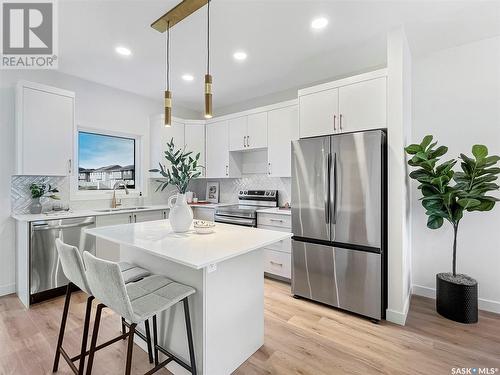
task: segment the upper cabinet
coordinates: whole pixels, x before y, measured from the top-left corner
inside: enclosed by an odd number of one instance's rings
[[[272,177],[291,177],[291,141],[299,139],[298,114],[297,104],[293,106],[272,110],[268,112],[268,131],[267,135],[268,143],[268,175]]]
[[[47,175],[62,176],[71,175],[75,169],[73,157],[73,151],[75,124],[75,94],[72,92],[31,82],[20,82],[17,87],[16,100],[16,112],[17,174],[28,175]]]
[[[386,127],[386,95],[387,91],[386,84],[386,69],[380,70],[305,89],[299,91],[299,125],[301,138],[372,129],[382,128]]]
[[[165,158],[164,153],[168,145],[172,138],[176,149],[185,147],[185,127],[184,123],[173,121],[171,126],[169,127],[164,126],[163,120],[163,116],[153,116],[150,122],[150,168],[158,168],[160,163],[164,166],[168,168],[170,164]],[[153,173],[152,176],[160,176],[159,173]]]
[[[201,166],[205,167],[205,126],[203,122],[185,122],[185,137],[186,151],[193,151],[193,159],[197,153],[200,153],[200,156],[198,164]],[[201,177],[205,177],[205,170],[203,167],[200,171],[202,172]]]
[[[229,151],[240,151],[264,148],[268,145],[267,133],[268,121],[267,112],[260,112],[230,119],[228,120],[229,128]]]
[[[206,127],[206,176],[212,178],[223,178],[229,176],[229,149],[228,126],[228,121],[221,121],[207,124]]]

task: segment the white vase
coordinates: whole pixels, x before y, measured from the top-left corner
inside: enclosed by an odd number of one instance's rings
[[[170,223],[172,228],[174,232],[186,232],[190,229],[193,219],[193,213],[191,207],[187,203],[185,194],[180,194],[171,196],[168,201],[168,205],[170,209],[169,216]]]

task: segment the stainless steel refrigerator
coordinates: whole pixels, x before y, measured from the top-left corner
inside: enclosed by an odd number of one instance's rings
[[[386,296],[386,133],[382,130],[368,131],[303,139],[292,142],[292,229],[293,235],[292,248],[292,293],[296,296],[304,297],[378,320],[385,318]]]

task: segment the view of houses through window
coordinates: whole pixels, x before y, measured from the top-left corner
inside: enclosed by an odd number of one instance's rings
[[[135,178],[136,173],[135,162],[135,139],[87,132],[79,131],[78,138],[79,151],[78,149],[79,170],[78,181],[79,190],[111,190],[117,181],[124,181],[129,189],[133,189],[136,185]]]

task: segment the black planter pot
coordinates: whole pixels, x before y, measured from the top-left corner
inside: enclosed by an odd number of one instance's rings
[[[436,308],[438,313],[444,317],[457,322],[469,324],[478,322],[478,289],[477,282],[473,279],[464,275],[457,275],[457,278],[448,273],[441,273],[436,275]]]

